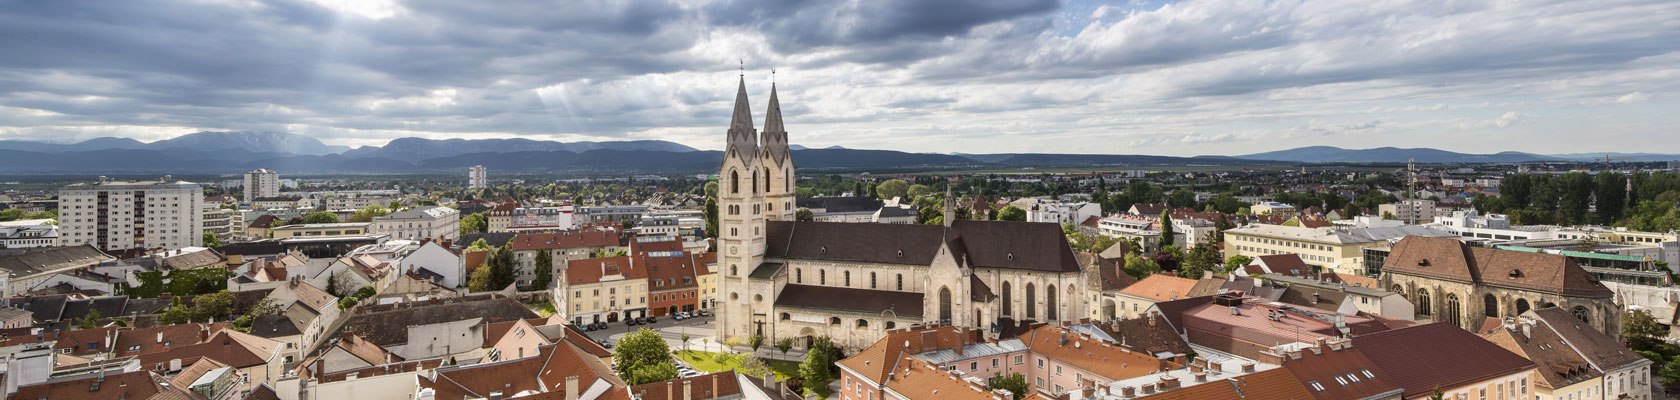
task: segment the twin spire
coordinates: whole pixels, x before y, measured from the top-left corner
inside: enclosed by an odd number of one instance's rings
[[[726,153],[749,159],[757,158],[761,146],[771,160],[778,162],[785,160],[788,154],[787,134],[783,126],[781,111],[774,84],[773,85],[761,141],[759,133],[754,128],[744,78],[743,76],[739,83],[731,122],[728,134]]]

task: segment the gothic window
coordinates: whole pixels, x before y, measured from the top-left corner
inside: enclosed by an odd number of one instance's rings
[[[784,191],[791,193],[794,191],[791,188],[791,183],[793,179],[791,176],[791,170],[784,170]]]
[[[848,287],[850,287],[850,272],[848,271],[844,271],[843,274],[843,286]]]
[[[951,293],[949,289],[945,287],[941,287],[939,294],[939,317],[940,321],[948,322],[952,320],[952,304]]]
[[[1050,321],[1054,321],[1058,320],[1058,311],[1059,305],[1056,300],[1058,294],[1054,285],[1046,287],[1046,298],[1047,302],[1046,313],[1046,320]]]
[[[1012,308],[1012,299],[1011,286],[1008,281],[1004,281],[1001,286],[1002,290],[1001,292],[1002,306],[1002,315],[1004,316],[1013,317]]]
[[[900,272],[900,274],[896,274],[896,284],[897,290],[902,291],[904,290],[904,285],[903,276]]]
[[[1405,294],[1403,287],[1400,285],[1394,285],[1392,289],[1391,288],[1391,292],[1404,296]]]
[[[874,272],[870,272],[870,283],[869,285],[870,289],[875,289],[877,288],[877,284],[876,273]]]
[[[1417,292],[1417,314],[1421,316],[1428,316],[1432,315],[1431,299],[1427,290],[1419,289]]]
[[[769,168],[764,168],[764,177],[765,175],[764,188],[765,192],[767,193],[771,191],[771,176]]]
[[[826,285],[826,270],[819,270],[819,285]]]
[[[1516,308],[1515,312],[1512,316],[1520,315],[1524,313],[1530,309],[1530,303],[1525,299],[1518,299],[1516,303]]]
[[[1491,294],[1486,294],[1484,297],[1484,312],[1487,317],[1498,318],[1499,316],[1498,302],[1496,297]]]
[[[758,193],[759,188],[758,185],[759,180],[757,171],[753,171],[751,185],[752,183],[752,189],[753,193]]]
[[[738,276],[738,266],[732,264],[730,267],[730,275],[733,276]]]
[[[796,269],[795,279],[796,283],[802,283],[802,269]]]
[[[1591,316],[1589,311],[1586,307],[1577,305],[1571,309],[1571,314],[1581,321],[1586,323],[1590,323]]]
[[[1462,310],[1460,300],[1456,294],[1448,294],[1445,301],[1445,307],[1443,311],[1443,321],[1448,322],[1456,326],[1462,326],[1461,314]]]
[[[893,321],[886,321],[884,327],[888,330],[895,329],[897,324]]]
[[[739,187],[740,181],[738,171],[731,170],[730,174],[731,178],[731,186],[730,184],[731,193],[739,193]]]
[[[1026,319],[1034,319],[1037,317],[1036,308],[1036,296],[1034,284],[1029,282],[1026,286],[1025,292],[1026,308]]]

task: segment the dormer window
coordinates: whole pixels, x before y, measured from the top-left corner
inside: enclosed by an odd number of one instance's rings
[[[819,253],[822,254],[826,254],[827,252],[826,246],[820,246],[819,249]]]
[[[1523,275],[1521,271],[1516,269],[1514,269],[1509,272],[1508,277],[1514,279],[1519,278]]]
[[[1010,261],[1016,260],[1015,259],[1015,257],[1011,251],[1010,253],[1006,253],[1006,259]]]
[[[1426,258],[1424,259],[1419,260],[1417,265],[1421,267],[1426,267],[1430,266],[1430,261]]]
[[[904,252],[900,249],[901,250],[897,250],[897,257],[899,258],[903,258],[904,254]]]

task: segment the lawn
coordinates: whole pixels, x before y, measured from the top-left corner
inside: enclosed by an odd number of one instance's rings
[[[725,371],[735,369],[747,360],[748,354],[724,354],[712,352],[690,351],[675,351],[678,358],[700,371],[708,373]],[[765,363],[782,381],[798,374],[798,363],[791,361],[762,359]]]

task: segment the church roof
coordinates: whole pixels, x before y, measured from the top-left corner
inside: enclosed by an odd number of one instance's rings
[[[897,316],[917,318],[923,315],[924,293],[861,289],[792,284],[787,284],[775,300],[775,306],[830,310],[875,314],[891,309]]]
[[[768,221],[766,258],[820,260],[919,265],[931,265],[942,244],[949,243],[959,259],[971,267],[1017,269],[1059,272],[1080,271],[1080,266],[1058,224],[1000,221],[954,221],[951,227],[914,224],[886,224],[797,221]]]
[[[1383,267],[1382,271],[1469,283],[1475,283],[1578,297],[1609,298],[1615,294],[1568,257],[1557,255],[1473,247],[1454,238],[1440,238],[1411,236],[1403,239],[1394,246]]]

